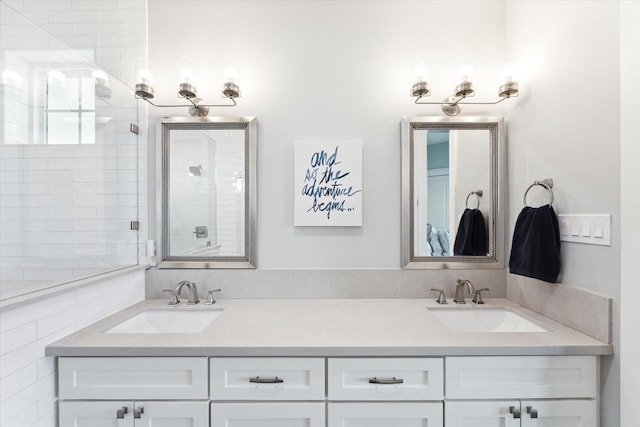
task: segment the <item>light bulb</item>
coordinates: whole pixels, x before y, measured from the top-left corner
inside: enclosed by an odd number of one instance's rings
[[[414,83],[420,83],[427,82],[428,73],[426,67],[423,65],[419,64],[414,67],[413,72],[413,77]]]
[[[148,84],[152,83],[153,79],[153,75],[150,71],[145,69],[141,69],[138,73],[138,80],[140,83],[144,83]]]
[[[239,73],[238,69],[232,66],[225,68],[224,75],[224,82],[226,83],[230,83],[239,84]]]
[[[195,84],[195,74],[191,68],[184,67],[180,69],[180,84],[185,83],[193,85]]]
[[[461,66],[458,70],[457,75],[458,83],[468,83],[472,82],[473,69],[470,65],[466,64]]]

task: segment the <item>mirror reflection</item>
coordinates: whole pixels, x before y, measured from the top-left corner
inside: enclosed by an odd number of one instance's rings
[[[499,263],[499,254],[497,246],[497,224],[501,223],[498,182],[501,130],[502,120],[492,118],[443,118],[416,117],[403,119],[403,265],[407,268],[419,268],[464,267],[469,263]]]
[[[234,122],[221,118],[182,118],[162,121],[162,260],[161,267],[208,268],[253,268],[252,224],[255,224],[255,185],[251,182],[255,174],[255,139],[255,120],[238,119]]]

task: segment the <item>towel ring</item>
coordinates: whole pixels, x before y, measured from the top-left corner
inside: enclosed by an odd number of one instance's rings
[[[477,205],[475,209],[478,209],[479,207],[480,201],[480,197],[484,196],[483,195],[483,190],[477,190],[475,191],[471,191],[467,196],[465,203],[466,208],[469,208],[468,204],[469,198],[472,195],[476,195],[477,201]]]
[[[549,193],[550,198],[549,205],[552,205],[553,203],[554,198],[552,189],[553,185],[553,180],[549,178],[547,179],[542,180],[544,181],[534,181],[534,183],[529,186],[525,192],[523,199],[524,206],[528,206],[526,200],[528,192],[535,186],[541,186],[545,188]]]

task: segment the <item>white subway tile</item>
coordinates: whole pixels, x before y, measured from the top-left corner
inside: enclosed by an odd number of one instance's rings
[[[108,23],[106,22],[129,23],[137,23],[145,27],[145,22],[146,14],[144,10],[128,10],[124,11],[118,10],[113,11],[102,11],[98,12],[98,21]]]
[[[35,404],[37,405],[39,400],[55,391],[55,377],[53,374],[38,380],[33,384],[27,387],[23,390],[10,397],[3,399],[0,405],[2,405],[2,411],[0,411],[0,424],[16,415],[27,408],[31,407]]]
[[[72,10],[72,0],[24,0],[23,7],[23,11],[41,11],[64,10]]]
[[[8,331],[30,322],[36,321],[38,319],[69,308],[73,306],[73,300],[66,294],[60,294],[13,308],[6,308],[0,311],[0,332]]]
[[[83,35],[116,34],[116,35],[121,33],[121,23],[93,23],[89,24],[81,23],[72,23],[73,30],[72,34],[77,35]],[[100,16],[98,13],[98,22],[100,22]]]
[[[121,34],[126,35],[144,34],[146,26],[144,24],[138,23],[123,23],[121,26]]]
[[[38,407],[37,402],[31,406],[15,415],[15,416],[8,419],[2,423],[2,427],[18,427],[33,426],[38,420]],[[55,427],[55,424],[48,426],[49,427]],[[0,405],[2,404],[0,401]],[[0,410],[2,409],[0,406]]]
[[[84,22],[82,23],[96,22],[96,12],[94,11],[51,11],[48,15],[49,23],[65,23]]]
[[[30,322],[17,328],[4,332],[0,334],[0,356],[36,341],[36,322]]]
[[[19,348],[6,354],[0,355],[0,379],[4,379],[4,377],[37,361],[44,356],[44,344],[38,340],[28,345]]]
[[[38,379],[38,366],[39,362],[36,362],[12,373],[4,378],[0,383],[0,395],[3,400],[17,393],[32,384],[36,383]]]
[[[68,281],[73,278],[73,273],[71,269],[63,269],[49,268],[47,269],[31,269],[25,270],[24,275],[25,280],[32,281],[48,281],[59,282]],[[47,253],[51,253],[50,251]]]
[[[73,0],[72,9],[75,10],[113,10],[117,9],[119,5],[117,0],[102,0],[98,1],[94,0]]]

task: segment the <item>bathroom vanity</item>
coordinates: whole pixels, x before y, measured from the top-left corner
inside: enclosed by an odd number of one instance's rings
[[[384,420],[385,425],[476,427],[480,425],[598,427],[599,356],[612,353],[612,347],[503,299],[487,300],[487,305],[440,306],[432,300],[341,300],[222,300],[212,306],[166,306],[166,301],[150,300],[137,304],[48,346],[46,354],[58,356],[59,407],[60,426],[245,426],[377,426]],[[142,320],[141,313],[150,312],[216,312],[209,324],[178,332],[164,333],[156,320]],[[437,311],[461,312],[461,322],[440,316]],[[493,318],[503,312],[510,313],[500,325]],[[464,328],[466,323],[481,325],[481,331]],[[469,317],[478,315],[478,322],[469,322]]]

